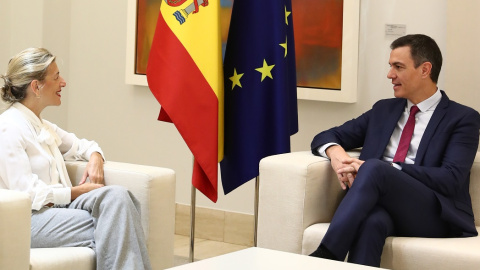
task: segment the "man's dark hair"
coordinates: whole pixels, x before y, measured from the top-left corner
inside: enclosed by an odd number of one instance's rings
[[[433,82],[437,83],[441,68],[442,64],[442,55],[440,50],[436,42],[430,37],[425,35],[419,34],[414,34],[401,37],[392,42],[390,48],[393,50],[397,48],[406,46],[410,47],[411,55],[414,62],[415,68],[426,62],[430,62],[432,66],[430,77]]]

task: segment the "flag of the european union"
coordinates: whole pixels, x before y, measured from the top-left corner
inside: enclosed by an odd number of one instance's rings
[[[221,164],[222,185],[226,194],[248,181],[259,175],[259,161],[266,156],[283,153],[290,152],[290,136],[298,132],[295,57],[291,0],[235,0],[233,6],[231,20],[224,62],[225,100],[225,139],[224,158]]]

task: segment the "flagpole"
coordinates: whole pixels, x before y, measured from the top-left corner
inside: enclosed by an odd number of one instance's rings
[[[195,233],[195,217],[196,197],[196,188],[195,188],[192,183],[191,194],[191,204],[190,219],[191,223],[190,228],[191,226],[190,235],[190,243],[189,260],[190,262],[194,262],[194,253]]]
[[[257,247],[257,239],[258,221],[258,216],[259,198],[259,177],[258,175],[255,179],[255,189],[254,212],[254,246]]]

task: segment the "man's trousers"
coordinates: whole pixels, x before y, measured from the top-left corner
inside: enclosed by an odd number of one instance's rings
[[[361,166],[351,187],[337,209],[322,243],[338,259],[343,260],[348,252],[348,261],[354,263],[375,266],[379,266],[385,240],[388,236],[425,237],[447,237],[449,233],[449,225],[441,219],[441,207],[433,191],[422,183],[384,161],[372,159],[364,162]]]

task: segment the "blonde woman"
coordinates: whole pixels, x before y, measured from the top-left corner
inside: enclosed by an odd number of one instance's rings
[[[38,248],[84,246],[94,249],[97,257],[97,269],[151,269],[140,219],[140,205],[130,192],[119,186],[104,186],[103,170],[104,154],[96,142],[78,138],[74,135],[41,118],[41,113],[47,106],[60,106],[62,89],[67,85],[61,76],[54,57],[48,50],[41,48],[29,48],[16,55],[9,61],[6,74],[0,76],[4,82],[1,92],[2,99],[10,105],[6,111],[0,115],[0,188],[15,190],[29,193],[32,203],[31,234],[31,247]],[[64,160],[85,160],[89,162],[79,186],[72,186],[66,170]]]

